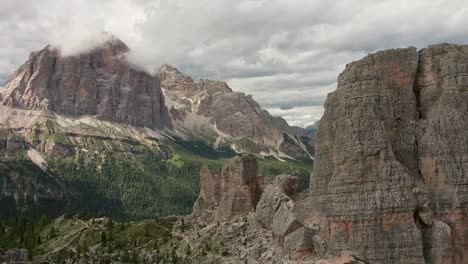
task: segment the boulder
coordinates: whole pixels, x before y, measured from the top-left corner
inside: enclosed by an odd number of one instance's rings
[[[300,180],[298,176],[284,175],[278,175],[274,180],[274,184],[283,190],[285,194],[291,197],[295,196],[296,195],[300,192]]]
[[[273,224],[273,219],[276,213],[279,209],[282,203],[292,201],[284,192],[279,186],[273,184],[269,184],[263,192],[258,203],[256,207],[255,214],[255,218],[263,227],[267,229],[271,229],[271,225]]]
[[[289,255],[290,260],[299,260],[308,255],[312,254],[313,244],[313,239],[314,233],[311,228],[306,227],[302,227],[285,236],[283,244],[283,255]]]
[[[287,203],[282,203],[280,207],[275,214],[273,218],[273,221],[271,226],[273,233],[276,237],[283,238],[289,234],[302,227],[304,227],[300,220],[297,212],[292,201]]]

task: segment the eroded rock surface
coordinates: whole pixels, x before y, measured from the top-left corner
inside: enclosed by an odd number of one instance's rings
[[[200,172],[200,182],[201,188],[199,196],[193,208],[192,218],[197,219],[199,223],[204,224],[210,223],[214,220],[228,220],[235,216],[254,211],[260,197],[261,191],[260,187],[263,179],[258,174],[258,163],[255,157],[251,155],[241,155],[233,158],[227,161],[222,169],[221,176],[216,175],[212,175],[208,168],[203,166]]]
[[[74,56],[61,56],[60,49],[48,46],[40,51],[31,53],[29,60],[16,71],[7,82],[1,96],[2,104],[13,107],[28,109],[52,111],[56,113],[74,116],[87,115],[95,115],[102,119],[155,129],[170,126],[168,113],[160,86],[159,79],[145,72],[137,70],[129,65],[122,56],[128,51],[128,47],[116,37],[109,35],[106,42],[88,52]]]
[[[393,263],[466,263],[468,259],[467,165],[468,93],[468,46],[441,44],[418,51],[414,48],[388,50],[369,55],[359,61],[350,63],[339,77],[337,90],[329,94],[325,103],[325,112],[318,126],[315,165],[310,187],[310,197],[305,206],[309,221],[321,226],[320,235],[327,244],[328,254],[337,255],[347,249],[370,262]],[[452,243],[456,249],[451,250]]]
[[[158,73],[162,88],[164,89],[170,114],[175,128],[188,135],[195,134],[204,134],[206,138],[211,138],[215,146],[232,145],[235,149],[251,153],[281,156],[289,155],[296,158],[309,159],[313,153],[308,137],[305,137],[287,124],[285,120],[279,117],[274,117],[264,110],[260,106],[250,95],[233,91],[225,82],[209,80],[201,80],[196,82],[190,77],[180,72],[175,68],[169,65],[162,65]]]

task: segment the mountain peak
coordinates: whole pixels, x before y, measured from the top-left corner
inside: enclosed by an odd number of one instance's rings
[[[103,32],[97,37],[102,41],[101,44],[94,48],[99,49],[110,49],[114,51],[116,53],[124,53],[129,51],[129,49],[127,45],[120,39],[114,35],[106,32]]]
[[[2,100],[1,104],[12,107],[34,110],[46,110],[61,114],[73,116],[94,115],[101,119],[123,123],[141,127],[162,128],[170,125],[163,95],[159,83],[155,77],[134,68],[121,58],[123,54],[129,50],[126,44],[111,34],[103,32],[103,33],[91,39],[78,50],[73,51],[66,47],[48,47],[38,52],[31,53],[30,57],[11,77],[2,91]]]
[[[48,47],[59,52],[60,56],[65,57],[73,56],[92,53],[96,51],[106,51],[107,54],[117,55],[125,53],[129,51],[129,48],[124,42],[114,35],[107,32],[101,32],[100,34],[96,34],[84,39],[77,41],[67,41],[67,44],[60,44],[49,46]]]
[[[167,81],[165,80],[177,83],[186,82],[193,82],[193,79],[189,76],[186,75],[181,72],[176,68],[168,64],[162,64],[160,68],[157,75],[161,81],[162,82]]]

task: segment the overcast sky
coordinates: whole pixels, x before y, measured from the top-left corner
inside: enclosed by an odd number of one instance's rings
[[[26,60],[30,51],[41,49],[48,43],[62,46],[71,53],[78,51],[84,47],[83,42],[99,32],[106,31],[115,35],[127,43],[131,50],[130,59],[153,74],[162,63],[168,63],[197,78],[223,79],[235,90],[251,94],[266,109],[274,115],[282,116],[292,125],[308,125],[319,119],[323,111],[322,105],[327,93],[335,89],[337,76],[348,62],[361,58],[367,53],[386,48],[414,46],[421,48],[437,42],[468,43],[468,0],[447,0],[443,1],[425,0],[393,0],[389,1],[369,0],[176,0],[167,1],[132,0],[109,0],[105,1],[89,0],[1,0],[0,5],[0,82],[4,82],[12,72]]]

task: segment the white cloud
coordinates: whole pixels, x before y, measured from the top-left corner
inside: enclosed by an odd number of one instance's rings
[[[252,94],[259,103],[273,113],[284,117],[291,123],[300,125],[313,123],[319,117],[321,106],[326,94],[335,88],[336,79],[345,64],[378,49],[415,45],[420,48],[436,42],[468,43],[468,2],[459,0],[408,1],[404,0],[339,0],[335,1],[313,0],[201,0],[197,1],[181,0],[114,0],[102,1],[80,0],[71,1],[49,0],[19,0],[0,2],[0,41],[2,45],[0,52],[0,82],[25,61],[30,51],[37,50],[49,43],[62,45],[69,53],[78,52],[89,45],[83,44],[98,32],[107,31],[121,38],[132,49],[131,60],[149,71],[154,71],[163,63],[169,63],[198,78],[211,78],[227,80],[233,89]]]

